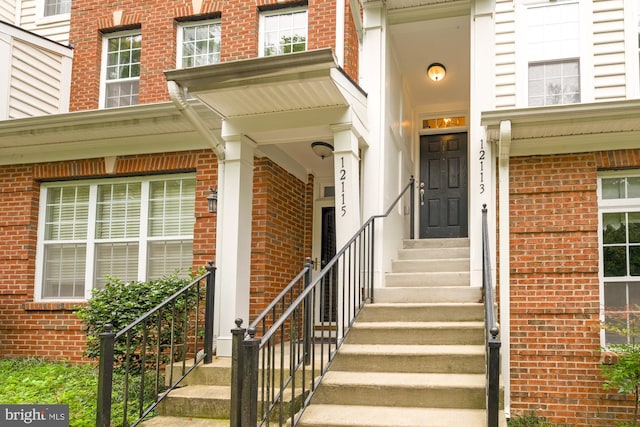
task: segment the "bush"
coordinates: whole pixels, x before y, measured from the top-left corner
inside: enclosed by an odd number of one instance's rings
[[[125,283],[116,278],[109,278],[104,288],[94,290],[87,304],[76,311],[76,315],[86,324],[86,355],[90,358],[98,358],[100,350],[100,334],[104,332],[105,325],[110,323],[116,333],[124,328],[183,288],[192,281],[188,278],[181,278],[174,274],[146,282],[137,282]],[[161,348],[169,346],[172,336],[175,342],[184,342],[184,332],[189,318],[185,318],[185,308],[191,312],[200,296],[195,288],[185,297],[179,297],[174,304],[152,318],[146,327],[146,334],[141,325],[131,332],[129,346],[129,355],[132,365],[139,368],[141,354],[157,347],[159,338]],[[115,343],[114,356],[116,367],[124,362],[127,354],[127,339],[121,339]],[[147,364],[153,364],[157,362],[151,357],[147,359]],[[165,354],[166,358],[174,356]]]

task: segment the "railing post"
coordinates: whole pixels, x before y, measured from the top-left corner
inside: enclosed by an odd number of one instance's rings
[[[244,367],[244,361],[242,355],[242,343],[246,331],[242,326],[243,320],[239,318],[235,320],[236,328],[231,330],[232,336],[232,361],[231,378],[230,427],[241,427],[241,415],[242,383]]]
[[[305,297],[304,310],[304,333],[303,331],[304,361],[305,365],[309,365],[310,361],[312,337],[312,333],[313,311],[311,293]],[[307,270],[304,276],[304,289],[306,290],[311,283],[312,268],[314,264],[311,258],[306,259],[305,267]]]
[[[249,338],[242,341],[242,357],[244,364],[242,383],[241,421],[241,426],[251,426],[257,423],[258,376],[259,356],[259,352],[260,340],[255,338],[256,331],[254,327],[248,329]]]
[[[414,193],[415,187],[415,179],[413,175],[410,178],[410,238],[412,241],[415,237],[415,191]]]
[[[116,335],[112,330],[112,324],[105,324],[105,331],[100,336],[100,351],[97,404],[96,427],[109,427],[111,423],[111,404],[113,376],[114,354],[114,340]]]
[[[489,348],[488,378],[487,403],[487,427],[498,427],[500,394],[499,387],[499,354],[501,345],[500,341],[496,341],[495,338],[490,339],[488,344]]]
[[[209,262],[209,264],[206,268],[209,273],[206,282],[205,305],[205,319],[204,342],[205,354],[204,363],[209,365],[212,361],[213,345],[214,313],[215,291],[215,276],[216,268],[213,264],[213,262]]]

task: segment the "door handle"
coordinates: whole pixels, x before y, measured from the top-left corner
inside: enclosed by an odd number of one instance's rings
[[[420,192],[419,190],[420,196],[420,202],[421,206],[424,206],[424,196],[425,192],[424,188],[425,186],[424,182],[421,182],[420,185]]]

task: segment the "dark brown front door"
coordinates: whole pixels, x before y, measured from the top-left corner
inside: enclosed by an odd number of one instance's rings
[[[419,190],[420,216],[420,238],[468,237],[467,200],[467,133],[461,133],[444,135],[429,135],[421,136],[420,143],[420,154],[421,158]]]

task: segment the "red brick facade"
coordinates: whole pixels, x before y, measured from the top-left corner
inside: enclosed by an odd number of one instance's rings
[[[194,13],[192,1],[174,0],[148,2],[120,1],[115,4],[98,0],[73,2],[70,35],[70,41],[74,48],[70,111],[95,109],[99,108],[102,33],[137,28],[142,32],[141,67],[139,103],[167,102],[169,98],[164,71],[176,68],[176,20],[196,16],[219,16],[221,21],[221,47],[220,56],[222,62],[254,58],[258,56],[258,25],[260,8],[273,5],[298,5],[303,3],[294,1],[282,2],[271,0],[235,0],[227,2],[205,0],[198,14]],[[309,0],[308,5],[308,49],[335,48],[335,3],[319,0]],[[357,81],[358,46],[348,2],[344,12],[346,34],[344,67],[351,78]],[[118,23],[114,17],[121,17]]]
[[[40,185],[42,181],[77,178],[105,177],[104,159],[88,159],[79,161],[0,167],[0,239],[4,242],[0,256],[0,357],[34,356],[81,361],[85,337],[81,323],[72,311],[78,303],[34,302],[35,265]],[[312,207],[309,191],[313,184],[305,184],[267,159],[256,160],[252,234],[252,315],[259,313],[265,306],[299,271],[310,253]],[[146,173],[195,171],[197,180],[194,237],[194,267],[201,267],[215,258],[215,216],[207,211],[206,195],[217,183],[217,161],[211,150],[119,157],[112,177]]]
[[[510,166],[510,190],[511,350],[511,405],[512,415],[534,412],[554,422],[575,426],[615,425],[614,421],[630,413],[632,401],[623,396],[604,391],[600,368],[600,325],[599,318],[600,296],[599,272],[597,176],[599,170],[640,166],[640,149],[610,152],[512,158]]]

